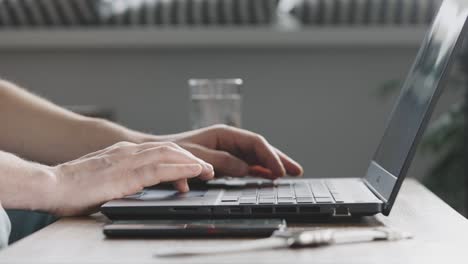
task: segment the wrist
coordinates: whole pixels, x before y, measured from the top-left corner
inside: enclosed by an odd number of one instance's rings
[[[4,202],[5,208],[47,212],[53,213],[57,203],[56,192],[57,183],[55,175],[50,167],[32,162],[22,161],[21,170],[16,171],[15,179],[8,184],[8,187],[5,192],[6,198]]]
[[[155,135],[149,134],[144,133],[132,130],[131,129],[127,135],[127,140],[124,141],[126,141],[136,143],[138,144],[150,142],[160,142],[165,141],[163,138],[163,137]]]
[[[106,131],[102,134],[105,138],[100,142],[105,141],[102,147],[106,147],[121,141],[126,141],[135,143],[156,142],[162,141],[160,137],[158,136],[140,132],[130,129],[113,122],[104,119],[96,118],[86,118],[84,121],[84,126],[90,129],[87,131]]]
[[[50,213],[54,214],[58,206],[59,199],[58,192],[59,194],[57,177],[54,171],[53,167],[48,166],[40,164],[34,164],[35,169],[32,173],[31,182],[31,192],[34,198],[31,199],[31,203],[27,209],[37,211],[41,211]]]

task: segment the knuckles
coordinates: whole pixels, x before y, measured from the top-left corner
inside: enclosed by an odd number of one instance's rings
[[[160,143],[164,146],[170,147],[176,149],[180,148],[181,147],[177,144],[173,142],[162,142],[164,143]]]
[[[165,155],[174,151],[176,150],[172,147],[167,145],[162,145],[164,146],[160,146],[156,148],[158,152],[162,155]]]
[[[119,142],[111,146],[111,147],[116,148],[122,148],[127,147],[136,146],[136,144],[131,142],[124,141],[120,141],[122,142]]]
[[[217,124],[213,125],[209,127],[208,126],[208,130],[212,130],[220,132],[231,131],[233,128],[225,124]]]
[[[164,141],[166,142],[149,142],[140,144],[139,146],[143,147],[152,148],[164,146],[166,146],[175,148],[179,148],[179,146],[175,143],[168,141]]]
[[[160,152],[165,153],[171,152],[181,148],[180,146],[175,143],[171,142],[154,142],[138,144],[130,142],[123,141],[115,144],[109,147],[107,153],[112,154],[120,154],[128,152],[130,149],[134,149],[134,148],[142,150],[152,148],[158,149]]]
[[[221,151],[218,158],[220,163],[223,164],[228,164],[232,162],[232,158],[231,154],[227,153],[228,152]]]
[[[137,145],[134,143],[124,141],[120,142],[119,142],[109,147],[108,153],[113,154],[118,154],[123,152],[129,149],[130,148],[134,147]]]
[[[113,164],[114,163],[111,158],[108,154],[105,154],[97,158],[93,158],[89,160],[89,161],[93,167],[103,169],[111,167]]]
[[[209,131],[214,131],[221,134],[226,133],[234,133],[246,135],[246,136],[250,134],[254,142],[268,143],[266,142],[268,142],[265,137],[259,134],[247,131],[224,124],[217,124],[211,126],[207,128]]]
[[[267,141],[265,137],[259,134],[254,134],[253,137],[256,142],[267,143]]]

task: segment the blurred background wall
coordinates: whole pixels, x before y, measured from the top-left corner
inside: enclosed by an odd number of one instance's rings
[[[395,96],[384,99],[379,95],[379,90],[388,80],[404,78],[416,54],[418,45],[377,46],[361,45],[351,46],[317,45],[310,47],[279,47],[263,48],[243,46],[242,48],[228,47],[195,48],[188,45],[182,48],[135,47],[107,49],[77,48],[68,49],[0,48],[0,72],[2,77],[18,83],[30,90],[61,105],[92,105],[109,107],[115,111],[117,120],[122,124],[132,128],[158,134],[173,133],[189,129],[188,109],[189,95],[186,82],[188,78],[197,77],[217,78],[232,77],[244,78],[244,89],[243,127],[264,134],[269,140],[303,163],[307,177],[329,177],[362,176],[381,136]],[[430,164],[430,158],[418,157],[412,168],[412,176],[422,176]],[[460,96],[452,92],[445,92],[436,112],[443,111]]]
[[[384,85],[391,80],[402,80],[410,67],[426,29],[438,7],[440,0],[224,0],[75,0],[61,1],[45,0],[29,1],[3,0],[0,6],[0,76],[22,85],[28,89],[61,105],[90,105],[108,108],[114,111],[117,121],[132,128],[158,134],[173,133],[189,129],[189,95],[186,81],[190,78],[242,78],[246,82],[244,88],[243,127],[261,133],[304,165],[307,177],[354,177],[363,175],[381,136],[396,95],[396,90],[384,99],[380,94]],[[411,176],[422,177],[433,163],[431,157],[418,156],[410,172]],[[460,92],[446,91],[436,110],[436,116],[462,97]]]

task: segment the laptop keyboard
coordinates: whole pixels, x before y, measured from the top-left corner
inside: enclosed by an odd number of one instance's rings
[[[223,203],[254,204],[279,204],[312,203],[343,203],[344,201],[340,193],[331,181],[323,180],[312,180],[308,181],[293,181],[269,186],[259,187],[252,187],[240,189],[226,189],[220,201]]]

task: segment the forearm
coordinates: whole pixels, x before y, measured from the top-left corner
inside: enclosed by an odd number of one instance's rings
[[[131,141],[136,142],[141,138],[140,134],[113,123],[99,119],[85,117],[64,109],[26,91],[8,82],[0,81],[0,149],[16,154],[27,159],[47,164],[55,164],[64,162],[103,148],[119,141]]]
[[[23,160],[12,154],[0,151],[0,200],[4,209],[20,209],[46,211],[50,212],[54,210],[54,203],[55,187],[56,181],[51,169],[43,165]]]

